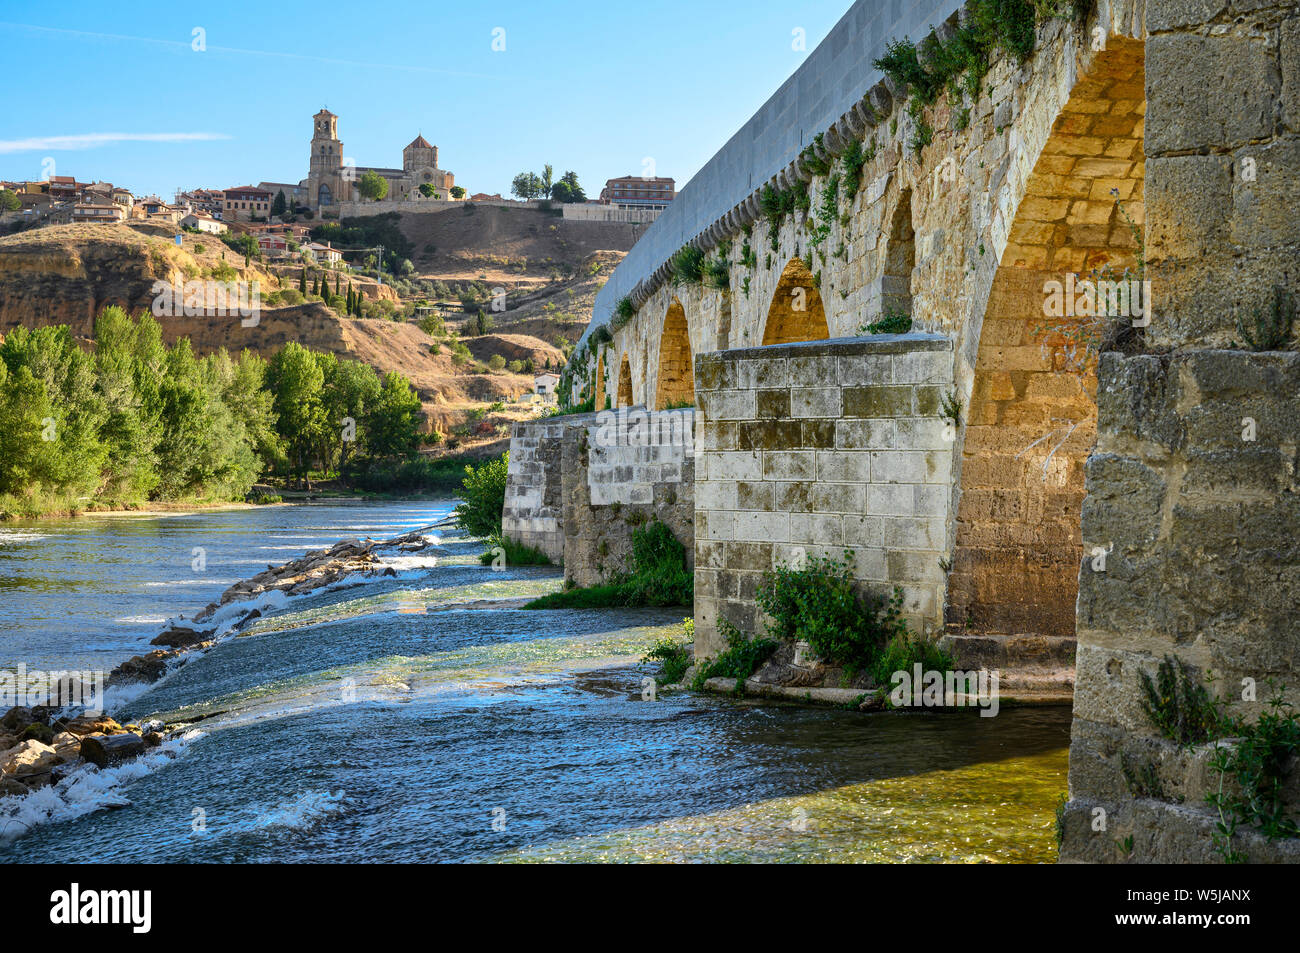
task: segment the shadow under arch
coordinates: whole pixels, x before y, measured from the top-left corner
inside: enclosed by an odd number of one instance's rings
[[[624,354],[621,359],[617,392],[616,397],[616,403],[618,407],[623,408],[633,406],[632,377],[628,355]]]

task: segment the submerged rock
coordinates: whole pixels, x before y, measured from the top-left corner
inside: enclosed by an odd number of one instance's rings
[[[153,639],[150,644],[165,646],[173,648],[190,647],[206,640],[212,635],[211,631],[202,631],[189,627],[176,625],[170,628]]]

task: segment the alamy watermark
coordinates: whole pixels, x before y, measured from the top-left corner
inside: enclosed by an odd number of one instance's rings
[[[195,279],[174,284],[159,280],[154,282],[151,292],[154,296],[151,310],[154,317],[191,317],[198,316],[239,317],[242,327],[256,327],[260,321],[261,299],[259,282],[202,280]]]
[[[25,663],[19,663],[13,672],[0,670],[0,711],[16,707],[62,707],[73,706],[90,715],[103,714],[105,673],[101,670],[67,671],[28,670]]]
[[[1151,292],[1150,281],[1143,279],[1079,279],[1073,274],[1067,274],[1064,282],[1051,280],[1044,283],[1043,314],[1052,318],[1075,317],[1107,317],[1131,319],[1134,327],[1147,327],[1151,320],[1150,310]]]
[[[889,700],[894,708],[921,707],[980,707],[980,717],[992,717],[998,714],[1000,704],[998,686],[1000,673],[982,669],[975,671],[953,671],[927,670],[917,661],[911,671],[901,670],[892,673]]]

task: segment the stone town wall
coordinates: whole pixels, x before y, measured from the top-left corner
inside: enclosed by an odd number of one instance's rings
[[[703,658],[726,646],[718,632],[719,616],[751,634],[765,627],[753,598],[764,573],[779,565],[798,564],[802,556],[842,558],[851,552],[854,576],[865,588],[887,596],[896,585],[904,593],[904,611],[918,631],[936,634],[942,623],[946,513],[952,475],[954,433],[941,413],[942,396],[952,388],[953,358],[950,340],[939,335],[906,335],[869,339],[834,340],[701,354],[696,363],[700,426],[696,491],[696,653]]]

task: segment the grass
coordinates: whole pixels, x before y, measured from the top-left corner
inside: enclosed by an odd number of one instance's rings
[[[503,558],[505,566],[535,565],[547,566],[552,564],[548,555],[540,549],[520,543],[505,535],[494,535],[487,540],[487,548],[479,557],[481,565],[492,565],[499,554]],[[497,553],[498,548],[501,552]]]
[[[596,586],[574,588],[542,597],[527,604],[526,609],[684,606],[692,604],[694,599],[693,574],[686,568],[685,549],[662,521],[655,519],[633,530],[631,572]]]

